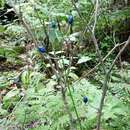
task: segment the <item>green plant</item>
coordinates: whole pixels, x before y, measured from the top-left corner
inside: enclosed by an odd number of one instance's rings
[[[120,20],[124,20],[126,16],[128,16],[129,8],[115,11],[109,9],[108,6],[111,2],[104,0],[99,2],[99,11],[97,7],[99,1],[84,0],[80,1],[74,0],[69,1],[65,0],[48,0],[42,1],[40,0],[36,1],[34,0],[30,2],[18,3],[14,6],[18,13],[21,13],[21,24],[14,23],[0,28],[0,32],[4,32],[10,36],[8,46],[0,47],[0,55],[6,56],[8,60],[22,53],[22,48],[16,47],[12,47],[16,41],[21,45],[21,39],[26,40],[27,44],[34,45],[29,52],[24,52],[27,57],[27,66],[21,68],[23,72],[20,77],[20,87],[11,83],[13,82],[8,77],[8,73],[5,77],[1,72],[0,85],[0,118],[0,128],[7,130],[21,129],[38,130],[94,130],[98,125],[97,129],[110,130],[129,130],[130,124],[129,122],[130,118],[129,106],[130,101],[129,72],[129,63],[124,68],[122,73],[119,72],[118,66],[113,67],[119,55],[113,60],[114,56],[104,60],[102,57],[108,53],[120,39],[118,35],[115,36],[116,32],[120,31],[120,26],[122,26]],[[69,16],[69,24],[73,24],[73,28],[74,34],[70,35],[67,21],[67,16]],[[65,40],[71,48],[70,50],[67,56],[63,46]],[[83,74],[89,71],[94,72],[90,75],[82,77]],[[91,45],[93,41],[96,48],[96,54]],[[91,71],[92,67],[94,67],[95,72]],[[83,44],[84,50],[82,50],[81,43]],[[83,39],[87,39],[86,43],[84,43]],[[81,35],[74,36],[78,33]],[[78,46],[77,50],[73,50]],[[70,11],[72,16],[70,18]],[[124,29],[125,25],[121,28]]]

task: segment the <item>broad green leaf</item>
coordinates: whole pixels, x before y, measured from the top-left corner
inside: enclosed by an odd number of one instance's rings
[[[83,56],[78,60],[77,64],[85,63],[86,62],[91,60],[92,58],[87,56]]]

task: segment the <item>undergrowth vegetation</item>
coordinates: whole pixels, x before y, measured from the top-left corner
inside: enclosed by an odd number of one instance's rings
[[[130,29],[130,1],[102,0],[21,0],[17,1],[13,0],[0,0],[0,73],[0,130],[130,130],[130,44],[129,46],[130,39],[129,35]]]

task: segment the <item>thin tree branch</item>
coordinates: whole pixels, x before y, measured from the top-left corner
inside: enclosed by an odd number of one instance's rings
[[[117,55],[115,59],[114,59],[110,68],[105,76],[105,80],[103,86],[103,91],[100,104],[99,109],[97,120],[97,129],[95,130],[100,130],[101,121],[102,111],[104,104],[105,97],[108,89],[108,84],[107,86],[109,78],[112,70],[116,62],[123,52],[130,42],[130,35],[128,39],[126,42],[126,43]]]
[[[98,13],[99,1],[98,0],[96,1],[95,14],[94,23],[92,31],[94,33],[95,32],[95,28],[96,26]]]
[[[118,44],[114,45],[116,46],[110,50],[107,55],[103,58],[103,62],[110,56],[117,47],[121,47],[120,46],[125,44],[126,42],[125,40],[125,42]],[[87,73],[85,75],[84,74],[82,78],[87,77],[85,76],[89,76],[89,74],[96,70],[101,63],[99,62],[98,64]]]
[[[89,31],[91,34],[91,38],[94,44],[97,54],[99,59],[104,72],[105,75],[106,73],[105,66],[102,60],[102,58],[98,45],[97,40],[95,36],[94,31],[92,31],[90,27],[89,28],[88,23],[85,28],[85,30],[89,30]],[[81,14],[74,1],[75,0],[71,0],[73,5],[75,8],[75,9],[77,12],[79,16],[82,21],[86,22],[86,20]],[[96,2],[96,6],[99,6],[99,1],[97,0]],[[97,14],[98,11],[98,7],[94,8],[97,10],[95,10],[96,14]],[[96,16],[95,14],[95,19],[97,16],[97,15]],[[98,21],[95,20],[96,23]],[[95,22],[95,27],[96,25],[96,24]]]

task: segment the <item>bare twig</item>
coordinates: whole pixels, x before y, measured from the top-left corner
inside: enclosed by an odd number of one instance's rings
[[[33,41],[35,45],[36,46],[37,46],[37,42],[38,43],[31,30],[29,26],[29,24],[27,24],[25,20],[22,18],[21,18],[23,26],[24,26],[27,31],[28,35],[30,36]]]
[[[104,64],[102,60],[102,58],[98,45],[97,40],[94,33],[95,29],[95,27],[93,31],[91,29],[88,25],[88,23],[85,28],[85,30],[89,30],[89,31],[91,34],[91,38],[94,44],[97,54],[99,59],[105,75],[106,73],[106,72]],[[75,8],[81,20],[84,20],[82,21],[86,22],[86,20],[81,14],[74,1],[75,0],[71,0],[73,5]],[[97,17],[98,7],[94,8],[97,9],[95,11],[96,15],[95,15],[95,19],[98,19],[96,17]],[[96,6],[99,6],[99,1],[97,0],[96,2]],[[97,20],[94,21],[97,22]],[[96,22],[95,25],[96,27]]]
[[[94,23],[92,31],[94,34],[96,25],[97,21],[98,11],[99,4],[98,0],[96,2],[95,10],[95,14]]]
[[[110,74],[116,61],[124,50],[129,43],[129,39],[127,42],[124,46],[120,51],[113,62],[108,72],[106,71],[105,67],[104,62],[100,53],[100,51],[98,45],[97,40],[94,33],[95,32],[95,28],[97,20],[97,15],[99,2],[100,1],[96,0],[95,16],[95,22],[93,28],[92,32],[91,29],[88,25],[87,25],[85,29],[86,30],[88,29],[91,34],[92,42],[93,40],[96,50],[96,51],[98,55],[100,62],[101,65],[103,69],[105,76],[105,77],[102,89],[102,95],[99,108],[98,110],[97,123],[97,130],[100,130],[101,119],[103,106],[104,105],[104,101],[108,88],[108,83],[107,85],[109,78]],[[73,0],[72,1],[72,3],[77,11],[81,19],[85,21],[80,12],[76,6]]]
[[[19,19],[20,21],[21,19],[22,24],[25,28],[27,32],[27,33],[31,38],[33,41],[35,45],[36,46],[37,46],[37,42],[38,43],[31,30],[31,28],[24,18],[23,18],[21,10],[20,3],[19,4],[19,14],[17,14]],[[13,6],[13,8],[15,11],[16,12],[17,12],[15,6]],[[13,5],[13,4],[12,3],[12,5]]]
[[[104,100],[108,89],[108,85],[107,85],[110,75],[111,72],[115,64],[115,63],[125,49],[128,45],[130,42],[130,35],[128,39],[126,42],[126,43],[117,55],[115,59],[114,59],[110,68],[105,76],[105,80],[103,86],[103,91],[100,104],[99,109],[97,120],[97,130],[100,130],[101,121],[102,111],[104,103]]]
[[[118,44],[114,45],[116,46],[110,50],[107,55],[103,58],[103,62],[110,56],[117,47],[121,47],[120,46],[125,44],[126,42],[125,40],[125,42]],[[99,62],[98,64],[87,73],[85,75],[84,74],[82,78],[87,77],[85,76],[89,76],[89,74],[96,70],[101,63]]]
[[[50,42],[48,33],[46,27],[44,19],[41,19],[37,10],[38,9],[35,9],[37,16],[41,24],[44,31],[45,36],[46,36],[44,40],[43,38],[43,42],[45,42],[46,48],[47,52],[48,51]]]

